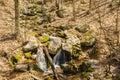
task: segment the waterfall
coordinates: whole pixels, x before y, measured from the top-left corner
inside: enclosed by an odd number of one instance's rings
[[[55,56],[54,59],[54,63],[55,67],[60,67],[61,64],[66,64],[66,59],[64,51],[63,51],[61,48]]]

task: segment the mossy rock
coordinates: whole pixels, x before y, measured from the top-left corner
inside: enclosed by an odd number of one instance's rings
[[[43,35],[45,36],[41,36],[39,39],[40,42],[43,43],[48,42],[50,40],[50,36],[48,35]]]
[[[72,48],[72,56],[75,57],[79,57],[79,56],[81,52],[82,51],[81,46],[80,44],[75,44],[77,45],[73,45]]]
[[[106,73],[105,78],[108,79],[112,78],[112,75],[110,73]]]
[[[25,54],[24,52],[25,58],[29,58],[28,59],[32,57],[32,56],[31,52],[26,52]]]
[[[82,72],[93,72],[94,70],[94,68],[92,68],[91,64],[87,62],[83,62],[80,66],[81,73]]]
[[[57,35],[59,37],[67,39],[68,38],[66,34],[62,31],[60,32],[58,32]]]
[[[96,38],[97,34],[96,36],[97,32],[96,34],[95,32],[91,30],[92,31],[89,31],[86,33],[81,41],[81,45],[84,46],[89,47],[94,45],[96,41]]]
[[[76,27],[75,29],[80,32],[83,32],[84,33],[88,31],[89,25],[85,22],[80,22]]]
[[[63,10],[59,10],[57,11],[56,12],[57,16],[60,18],[64,18],[65,16],[64,15],[64,11]]]
[[[34,5],[29,7],[28,8],[23,10],[23,14],[29,16],[34,16],[38,14],[36,13],[41,13],[41,10],[39,6]]]
[[[17,63],[18,63],[18,62],[20,59],[22,54],[20,53],[16,54],[16,55],[11,57],[9,63],[12,67],[13,66]]]

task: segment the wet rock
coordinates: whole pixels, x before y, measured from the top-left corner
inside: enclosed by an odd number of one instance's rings
[[[97,33],[92,30],[90,31],[89,31],[86,33],[81,41],[81,45],[84,46],[89,47],[94,45],[96,41]]]
[[[80,32],[83,32],[84,33],[88,31],[89,25],[88,24],[84,22],[80,22],[76,27],[75,29]]]
[[[54,62],[55,66],[60,66],[61,64],[65,64],[66,62],[66,57],[64,52],[61,48],[57,53],[54,58],[54,60],[55,64]]]
[[[69,37],[64,44],[63,42],[62,45],[63,50],[67,51],[71,53],[72,53],[72,49],[73,45],[80,44],[80,39],[76,36],[73,35],[69,36]]]
[[[50,36],[50,41],[48,47],[48,49],[51,54],[56,54],[57,52],[60,48],[62,43],[61,38],[57,37]]]
[[[30,51],[38,47],[39,45],[37,38],[36,38],[33,36],[32,36],[27,44],[23,47],[23,51],[26,51],[24,52],[29,51]]]

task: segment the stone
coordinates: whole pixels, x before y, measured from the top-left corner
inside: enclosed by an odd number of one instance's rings
[[[75,29],[80,32],[83,32],[84,33],[88,31],[89,25],[88,24],[84,22],[80,22],[76,27]]]
[[[43,47],[40,46],[37,51],[37,55],[36,60],[39,67],[42,71],[46,72],[47,70],[47,66],[45,58],[45,55],[43,51]]]
[[[56,54],[57,52],[60,48],[62,43],[61,38],[57,37],[50,36],[50,41],[48,47],[48,49],[51,54]]]
[[[72,53],[72,49],[73,45],[80,44],[80,39],[76,36],[73,35],[69,36],[69,37],[64,44],[63,42],[62,45],[63,50],[67,51],[71,53]]]
[[[64,18],[65,17],[64,12],[63,10],[60,10],[56,11],[57,16],[60,18]]]
[[[30,51],[38,47],[39,45],[37,38],[36,38],[33,36],[32,36],[27,44],[23,47],[23,51],[26,51],[24,52],[29,51]]]
[[[96,36],[97,33],[92,30],[90,31],[88,31],[84,36],[81,41],[81,45],[84,46],[89,47],[94,45],[95,44],[97,35]]]

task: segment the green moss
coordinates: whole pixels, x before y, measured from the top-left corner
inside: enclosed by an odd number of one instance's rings
[[[112,77],[110,73],[106,73],[105,77],[106,79],[110,79]]]
[[[50,40],[50,36],[46,35],[43,36],[39,38],[39,39],[41,43],[44,43]]]
[[[78,45],[73,45],[72,48],[72,56],[75,57],[79,57],[79,56],[81,52],[82,51],[81,46],[80,44],[76,44]]]
[[[91,30],[92,31],[89,31],[85,34],[83,39],[81,41],[82,46],[93,46],[96,40],[97,33],[95,33],[95,32]]]
[[[82,72],[81,76],[84,80],[88,80],[89,78],[89,76],[87,72]]]
[[[26,52],[28,53],[24,53],[26,58],[29,58],[27,59],[31,58],[32,54],[31,56],[31,52]]]
[[[29,34],[31,34],[33,36],[38,37],[38,33],[31,31],[33,32],[29,32]]]
[[[21,57],[21,53],[19,53],[16,55],[11,57],[10,61],[9,62],[10,65],[12,66],[16,64],[20,59]]]

